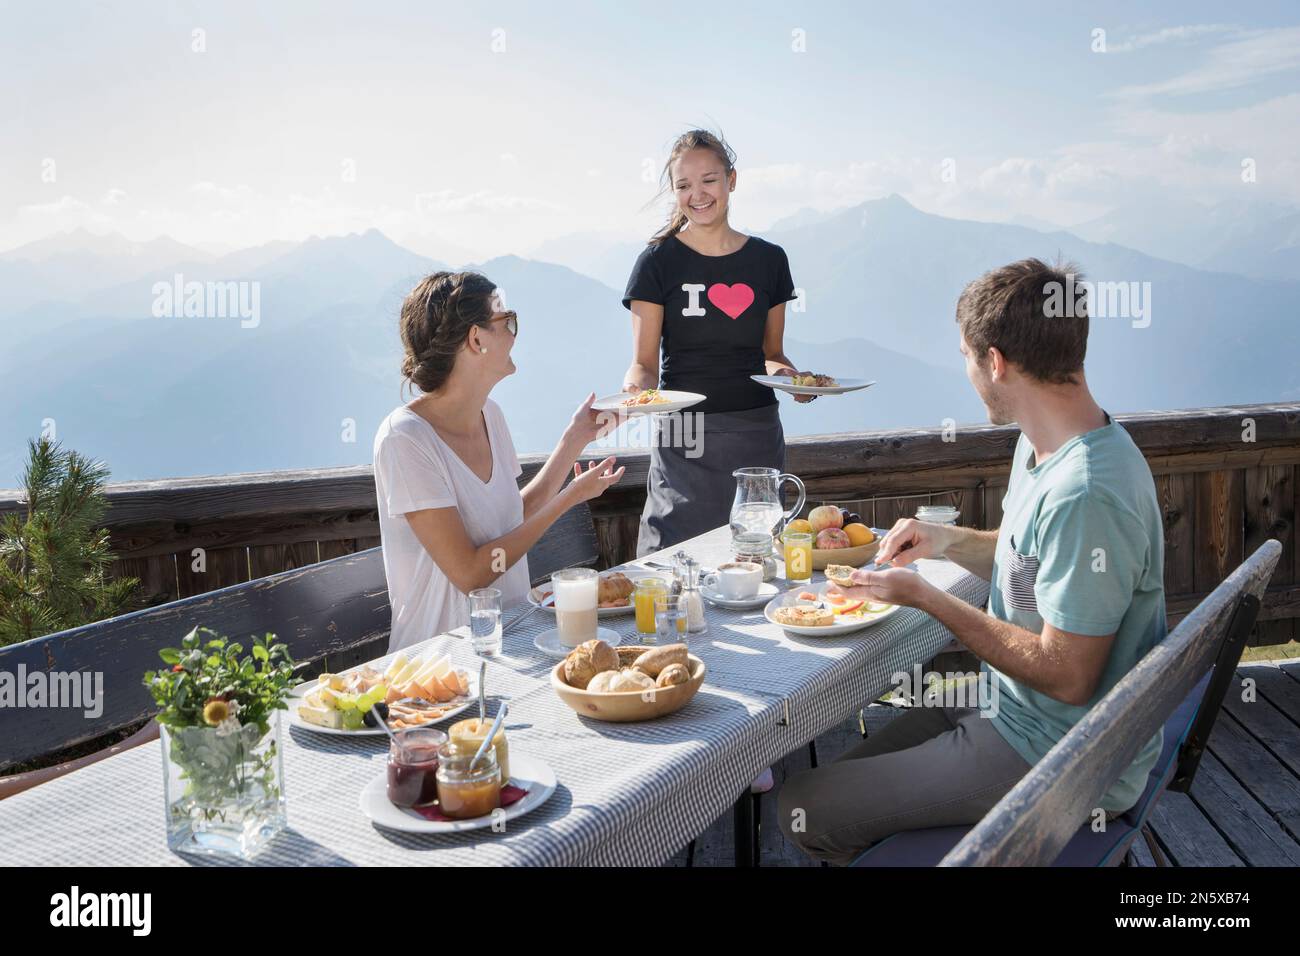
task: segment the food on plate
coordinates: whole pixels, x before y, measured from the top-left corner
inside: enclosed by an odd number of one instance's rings
[[[812,533],[818,533],[827,528],[841,528],[843,523],[843,517],[839,508],[832,505],[822,505],[811,510],[808,516],[808,521],[811,527]]]
[[[581,689],[586,689],[593,678],[602,672],[619,669],[619,657],[616,651],[604,641],[594,639],[583,643],[568,654],[564,662],[564,674],[566,682],[571,686]]]
[[[814,373],[801,372],[795,374],[792,378],[792,384],[796,386],[811,387],[837,387],[838,383],[835,378],[829,375]]]
[[[850,522],[844,526],[843,530],[848,537],[852,547],[857,547],[873,543],[876,539],[870,528],[859,522]]]
[[[673,663],[663,668],[655,681],[655,687],[662,688],[674,686],[686,683],[690,680],[690,672],[685,664]]]
[[[821,606],[792,605],[778,608],[773,613],[778,623],[785,625],[813,627],[830,626],[834,621],[834,612]]]
[[[825,577],[837,586],[843,588],[847,588],[856,586],[852,579],[852,575],[856,569],[851,567],[839,565],[828,565],[824,570]]]
[[[651,678],[657,678],[661,671],[671,664],[680,664],[684,666],[688,664],[688,652],[686,644],[679,643],[655,648],[649,650],[637,657],[632,666]]]
[[[392,730],[420,726],[440,719],[454,708],[463,705],[469,690],[469,675],[465,670],[452,668],[449,656],[429,654],[412,659],[399,652],[382,673],[370,664],[344,674],[322,674],[297,706],[297,714],[304,722],[334,730],[356,730],[377,726],[376,711]]]
[[[625,407],[635,407],[656,404],[666,404],[671,400],[664,396],[655,388],[649,388],[641,391],[624,400],[620,404]]]
[[[493,720],[489,719],[470,718],[456,722],[448,728],[449,744],[458,751],[468,751],[471,755],[477,752],[491,728]],[[504,729],[499,729],[493,740],[493,746],[504,783],[509,781],[509,745]]]
[[[815,534],[812,524],[806,519],[794,519],[787,523],[784,530],[799,533]]]
[[[636,588],[633,582],[622,572],[614,571],[601,574],[598,578],[598,607],[623,607],[628,606],[630,597]]]
[[[851,541],[846,532],[839,528],[831,527],[819,532],[815,540],[815,548],[819,550],[827,550],[847,548],[851,546]]]
[[[388,690],[382,674],[373,668],[367,666],[350,674],[323,674],[318,678],[316,688],[308,692],[298,704],[298,715],[304,722],[334,730],[358,730],[375,722],[370,709],[385,702]]]

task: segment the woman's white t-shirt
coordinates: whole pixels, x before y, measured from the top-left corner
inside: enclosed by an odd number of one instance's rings
[[[489,399],[482,411],[492,452],[492,474],[485,484],[440,437],[430,423],[406,406],[398,407],[382,423],[375,438],[373,455],[384,563],[392,612],[390,653],[469,623],[468,597],[455,587],[420,543],[405,517],[408,512],[456,506],[470,540],[477,546],[508,533],[523,522],[523,500],[515,479],[522,473],[503,414],[497,404]],[[502,591],[502,608],[523,602],[530,586],[526,556],[504,572],[493,585]]]

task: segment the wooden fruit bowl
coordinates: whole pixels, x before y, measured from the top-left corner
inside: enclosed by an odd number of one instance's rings
[[[835,564],[853,567],[860,567],[872,560],[877,553],[881,539],[878,537],[870,543],[854,547],[834,549],[812,549],[812,569],[819,571],[824,570],[827,565]]]
[[[559,697],[578,714],[592,719],[613,722],[633,722],[651,720],[677,711],[689,702],[703,684],[707,668],[704,662],[694,655],[687,654],[691,678],[686,683],[650,691],[632,691],[603,693],[591,692],[570,686],[563,678],[563,660],[551,671],[551,682]],[[621,652],[629,648],[618,648]]]

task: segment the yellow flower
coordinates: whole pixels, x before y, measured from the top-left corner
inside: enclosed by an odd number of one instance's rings
[[[205,703],[203,714],[204,721],[207,725],[215,727],[230,715],[230,708],[228,702],[220,698],[212,698]]]

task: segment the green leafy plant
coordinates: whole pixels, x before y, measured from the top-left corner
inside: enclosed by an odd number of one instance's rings
[[[138,581],[132,578],[109,578],[108,571],[113,559],[107,531],[98,527],[107,506],[102,490],[109,473],[105,466],[45,438],[29,442],[29,458],[22,481],[26,510],[0,518],[0,645],[14,643],[110,617],[130,609]]]
[[[172,730],[198,726],[219,727],[223,721],[233,718],[241,725],[253,725],[266,734],[273,711],[287,708],[286,698],[293,681],[294,663],[285,644],[276,642],[273,634],[254,638],[250,655],[243,656],[243,647],[210,629],[196,627],[183,637],[179,648],[163,648],[159,655],[168,668],[146,673],[144,680],[159,707],[158,721]]]
[[[286,700],[293,681],[294,663],[284,643],[275,643],[275,634],[254,638],[250,654],[244,655],[244,647],[207,628],[195,628],[183,637],[179,648],[165,648],[158,653],[168,667],[144,674],[144,681],[159,708],[158,721],[167,729],[166,752],[185,784],[184,793],[168,807],[174,820],[230,821],[261,813],[281,799],[276,770],[279,755],[275,737],[268,737],[274,711],[287,708]]]

